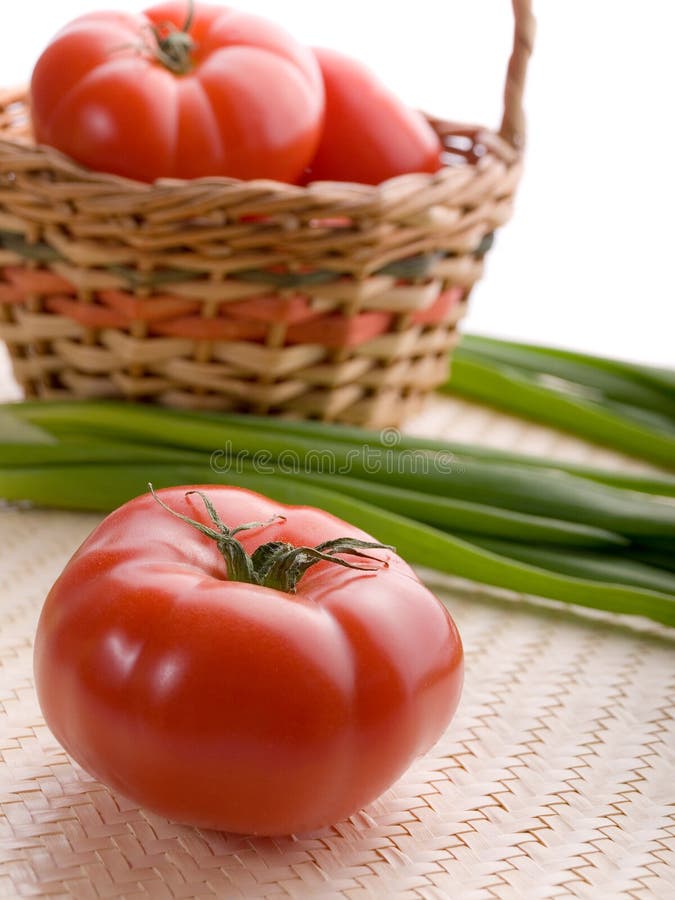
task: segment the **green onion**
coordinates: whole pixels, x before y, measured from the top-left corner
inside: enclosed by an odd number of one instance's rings
[[[298,434],[292,427],[287,433],[277,427],[266,429],[263,420],[251,421],[247,416],[223,415],[217,418],[152,407],[98,402],[68,403],[39,403],[21,405],[15,414],[59,437],[84,434],[107,440],[139,442],[223,454],[222,463],[230,466],[228,453],[251,461],[262,452],[277,466],[290,457],[297,471],[320,471],[322,463],[328,461],[333,468],[326,474],[349,475],[368,481],[538,516],[560,519],[626,535],[675,537],[675,506],[558,471],[507,463],[494,463],[480,459],[456,458],[451,452],[414,455],[399,447],[387,447],[377,435],[371,435],[370,450],[377,465],[368,465],[363,443],[333,439],[335,426],[322,426],[321,443],[317,448],[317,435]]]
[[[556,572],[604,582],[631,585],[675,595],[675,575],[643,561],[638,561],[627,556],[575,548],[539,546],[479,536],[471,538],[478,545],[498,554]]]
[[[675,477],[664,473],[652,474],[616,472],[596,467],[559,460],[554,461],[529,454],[520,454],[500,449],[431,438],[421,438],[393,432],[388,433],[390,437],[395,439],[397,450],[414,452],[416,450],[453,456],[457,459],[465,458],[495,462],[511,463],[563,472],[621,488],[675,498]],[[248,414],[245,421],[268,432],[291,434],[322,442],[326,439],[325,425],[316,422],[257,417]],[[363,429],[341,425],[331,426],[330,439],[344,443],[382,447],[383,443],[379,434]],[[222,414],[203,411],[196,414],[202,418],[210,418],[214,421],[222,424]]]
[[[672,547],[668,548],[660,548],[657,546],[643,546],[639,545],[631,547],[628,553],[629,558],[675,573],[675,554]]]
[[[340,479],[341,490],[356,498],[367,500],[382,508],[394,511],[403,509],[417,520],[446,529],[468,533],[587,547],[627,546],[628,539],[616,533],[584,524],[520,513],[467,501],[461,501],[342,475]],[[60,465],[78,466],[83,463],[154,463],[168,461],[209,465],[208,456],[196,451],[134,443],[105,442],[101,444],[90,438],[71,439],[54,445],[6,444],[2,449],[1,458],[6,469],[26,466],[28,460],[32,467]],[[321,484],[325,476],[303,470],[294,476],[310,483]]]
[[[641,474],[618,472],[558,460],[554,461],[527,454],[519,454],[498,449],[430,438],[422,438],[390,432],[389,436],[395,441],[393,448],[378,433],[355,427],[326,425],[311,421],[299,421],[268,417],[228,415],[213,412],[181,410],[173,421],[184,423],[188,428],[191,421],[214,423],[221,439],[229,425],[240,425],[259,434],[280,435],[286,440],[291,436],[305,439],[312,448],[327,446],[334,442],[359,447],[369,446],[376,449],[392,449],[414,453],[416,451],[453,457],[457,460],[465,459],[521,465],[567,473],[621,488],[675,498],[675,476],[664,474]],[[38,421],[45,406],[44,402],[29,401],[7,407],[14,412],[16,426],[25,425],[39,432],[37,426],[30,424],[30,416]],[[68,432],[67,422],[58,423],[60,405],[50,402],[44,421],[64,434]],[[171,430],[165,435],[155,435],[154,440],[177,441]],[[0,424],[9,436],[11,419],[3,419],[0,406]],[[176,415],[173,410],[161,410],[163,414]],[[68,412],[73,404],[67,404]],[[47,435],[48,442],[54,438]]]
[[[568,544],[580,547],[623,547],[630,541],[618,534],[588,525],[512,511],[464,500],[449,498],[345,476],[340,476],[340,491],[394,512],[402,510],[417,520],[450,531],[471,534],[485,534],[526,541],[559,544]],[[304,473],[296,477],[314,484],[322,484],[323,475]]]
[[[666,467],[675,468],[675,373],[662,369],[641,366],[564,351],[465,335],[454,354],[451,377],[444,390],[565,430]]]
[[[646,409],[657,413],[672,424],[675,419],[675,375],[665,370],[631,364],[610,359],[546,347],[509,342],[475,335],[465,335],[462,341],[462,352],[476,353],[514,367],[528,370],[543,380],[558,378],[570,385],[571,391],[601,400],[607,399],[627,408]]]
[[[654,492],[663,483],[663,495],[633,490],[644,482],[642,476],[626,476],[631,488],[602,483],[603,470],[564,471],[543,460],[416,438],[403,438],[388,447],[390,436],[316,423],[300,423],[233,415],[173,411],[151,406],[105,402],[38,402],[0,406],[4,431],[0,446],[0,496],[10,501],[27,500],[40,505],[105,511],[146,490],[148,480],[157,486],[220,482],[249,487],[284,502],[317,505],[354,523],[384,542],[394,544],[408,561],[486,584],[601,609],[647,616],[674,625],[675,578],[667,562],[675,555],[675,505],[668,496],[669,479],[644,477]],[[282,462],[291,454],[296,470],[286,475]],[[379,467],[368,464],[364,447],[374,454]],[[256,468],[256,455],[265,452],[265,464]],[[328,460],[334,468],[329,473],[320,471]]]
[[[297,479],[246,471],[228,474],[227,483],[249,488],[284,503],[313,505],[329,511],[374,535],[382,542],[394,545],[410,563],[428,567],[457,576],[521,592],[617,613],[643,615],[668,625],[675,625],[675,596],[640,587],[607,583],[562,574],[509,558],[406,517]],[[107,463],[78,466],[76,479],[68,478],[72,470],[66,466],[13,468],[3,473],[0,483],[3,496],[9,500],[33,498],[45,506],[106,511],[143,492],[149,473],[155,487],[219,482],[207,465],[159,463],[150,467]]]

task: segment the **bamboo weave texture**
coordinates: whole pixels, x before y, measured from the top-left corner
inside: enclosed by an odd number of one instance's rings
[[[90,515],[21,510],[0,511],[0,896],[74,898],[314,898],[458,900],[668,899],[675,895],[675,647],[673,633],[641,622],[636,630],[603,615],[573,614],[554,605],[534,605],[525,598],[486,592],[425,575],[450,608],[461,630],[467,654],[466,685],[459,712],[443,739],[379,800],[349,820],[311,834],[281,839],[246,838],[182,827],[143,811],[93,780],[69,760],[45,728],[36,703],[31,676],[31,642],[40,605],[51,582],[99,517]],[[510,448],[629,468],[627,463],[584,444],[466,404],[438,400],[412,425],[419,433],[452,434],[457,440],[486,440]]]

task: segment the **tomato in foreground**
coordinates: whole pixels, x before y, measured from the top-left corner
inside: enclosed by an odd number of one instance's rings
[[[421,113],[408,107],[380,81],[371,70],[357,60],[331,49],[316,48],[314,52],[320,66],[326,94],[325,123],[317,153],[304,177],[305,182],[327,180],[375,184],[396,176],[416,172],[434,173],[440,169],[443,148],[437,134]]]
[[[107,517],[81,545],[48,595],[37,628],[34,656],[37,696],[49,727],[68,753],[94,777],[146,808],[176,821],[237,832],[272,835],[306,831],[343,820],[377,797],[440,737],[458,706],[464,660],[458,631],[446,610],[393,550],[375,543],[369,535],[318,509],[283,505],[246,490],[222,486],[169,488],[131,500]]]
[[[313,54],[277,25],[259,17],[227,8],[182,0],[171,0],[138,15],[122,12],[94,12],[77,18],[58,33],[36,63],[31,82],[31,114],[36,141],[54,147],[89,168],[150,182],[159,177],[195,178],[202,176],[225,176],[246,179],[262,177],[288,182],[296,181],[313,156],[319,140],[324,106],[322,78]]]

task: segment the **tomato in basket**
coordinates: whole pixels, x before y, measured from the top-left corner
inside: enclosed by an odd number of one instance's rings
[[[150,182],[160,177],[194,178],[202,176],[226,176],[295,182],[313,156],[319,141],[324,109],[324,91],[319,67],[311,51],[271,21],[232,9],[184,0],[170,0],[137,15],[124,12],[93,12],[77,18],[58,33],[35,64],[30,89],[32,123],[37,142],[54,147],[89,168]]]
[[[459,702],[463,668],[462,642],[447,611],[396,553],[347,523],[315,508],[283,505],[243,489],[214,485],[197,488],[169,488],[140,496],[111,513],[82,544],[48,594],[37,628],[34,656],[37,696],[49,727],[68,753],[97,779],[146,808],[180,822],[244,833],[281,834],[304,831],[343,820],[380,795],[443,734]]]
[[[317,153],[304,177],[304,182],[330,180],[376,184],[396,176],[416,172],[434,173],[441,168],[443,147],[437,134],[421,113],[408,107],[378,79],[374,73],[361,62],[331,49],[317,48],[314,52],[321,68],[326,94],[325,124]]]

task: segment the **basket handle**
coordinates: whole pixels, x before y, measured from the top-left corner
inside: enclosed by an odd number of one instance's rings
[[[514,34],[513,47],[507,71],[504,93],[504,110],[499,132],[500,136],[515,149],[522,148],[525,138],[525,118],[523,108],[523,98],[526,73],[533,46],[536,25],[532,10],[531,0],[512,0],[514,19]]]

